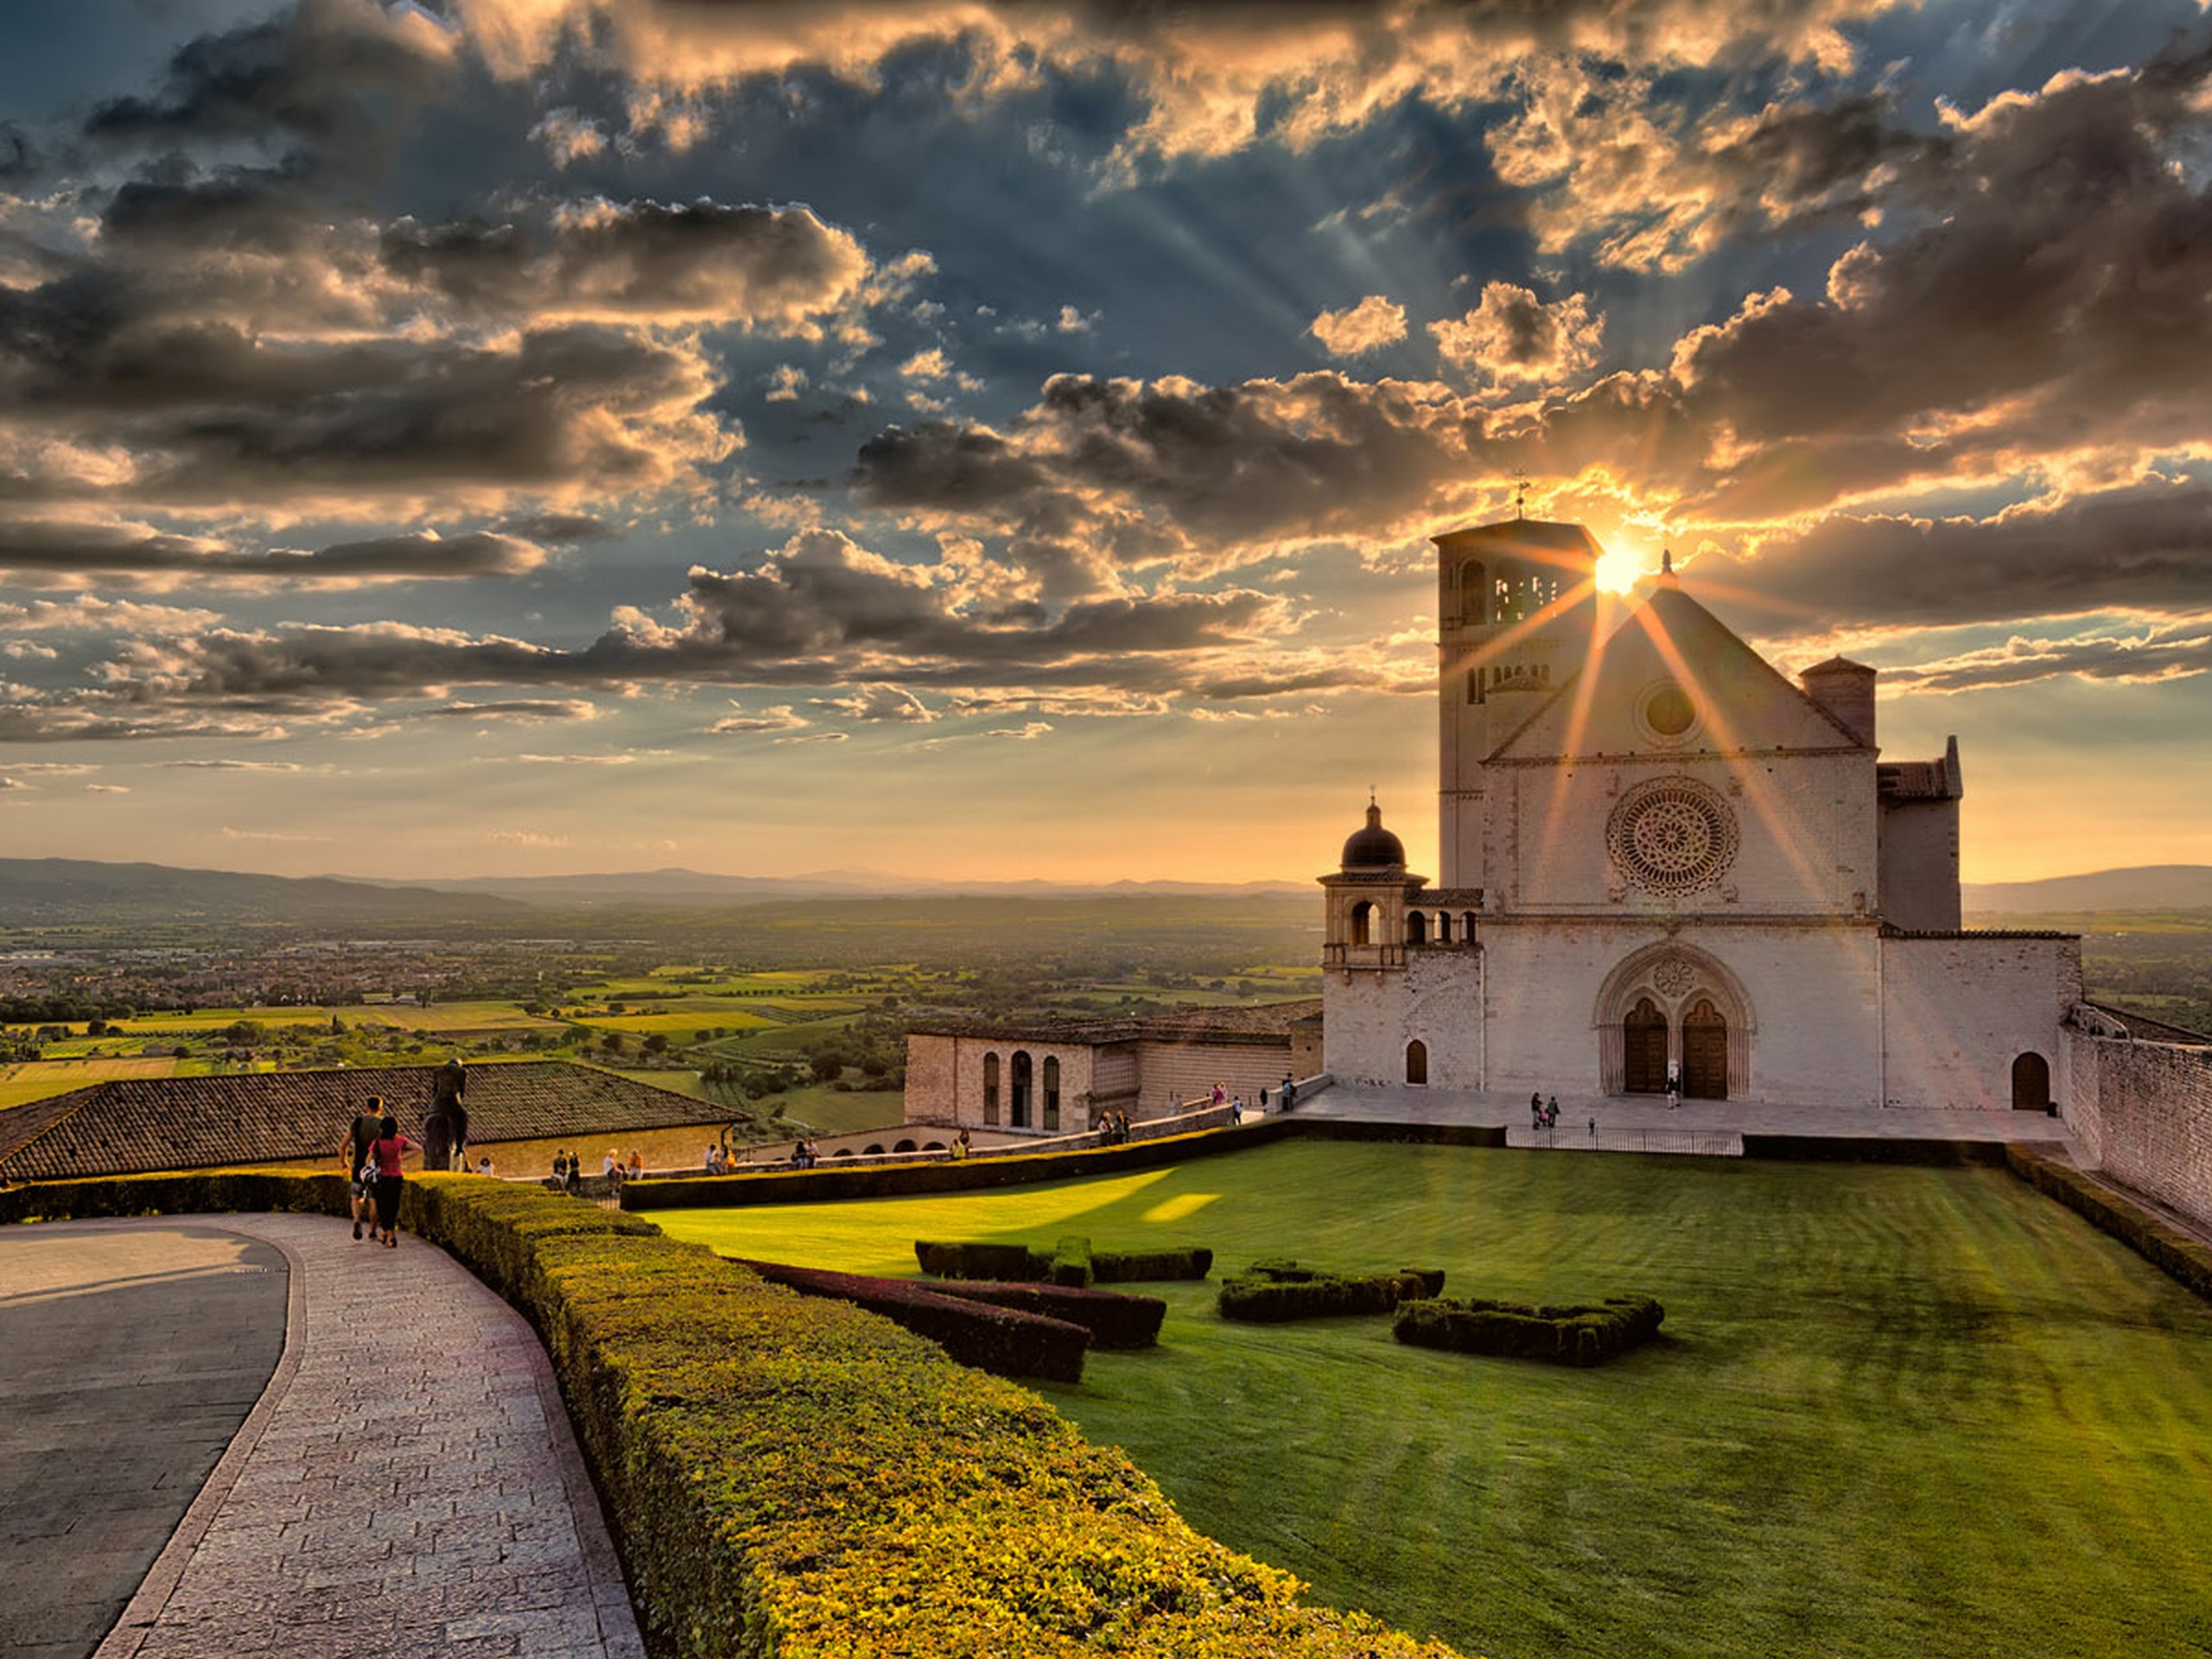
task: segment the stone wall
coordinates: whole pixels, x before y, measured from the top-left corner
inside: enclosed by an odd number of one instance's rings
[[[2055,1093],[2062,1077],[2057,1046],[2061,1023],[2082,994],[2077,938],[1969,933],[1884,938],[1882,950],[1884,1083],[1887,1103],[1903,1108],[2011,1110],[2013,1062],[2024,1054],[2037,1054],[2049,1066]]]
[[[2070,1027],[2063,1033],[2067,1089],[2061,1110],[2069,1125],[2108,1178],[2168,1205],[2204,1225],[2212,1226],[2212,1049],[2097,1036]]]

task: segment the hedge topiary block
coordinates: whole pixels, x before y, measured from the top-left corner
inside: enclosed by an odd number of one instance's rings
[[[1649,1340],[1664,1319],[1663,1307],[1653,1298],[1638,1296],[1609,1299],[1598,1305],[1535,1306],[1485,1300],[1410,1299],[1398,1309],[1393,1322],[1393,1338],[1408,1344],[1495,1357],[1538,1359],[1580,1368],[1599,1364]]]
[[[1420,1298],[1441,1289],[1443,1271],[1404,1269],[1387,1274],[1344,1276],[1301,1266],[1294,1261],[1278,1258],[1262,1261],[1224,1281],[1218,1298],[1219,1313],[1225,1319],[1253,1322],[1285,1322],[1301,1319],[1388,1313],[1405,1300]]]

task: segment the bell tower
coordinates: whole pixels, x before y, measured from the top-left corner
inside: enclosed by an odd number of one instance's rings
[[[1484,761],[1554,692],[1580,670],[1591,650],[1597,562],[1602,550],[1582,525],[1517,518],[1433,537],[1439,551],[1440,757],[1440,885],[1447,890],[1485,887],[1484,831]]]

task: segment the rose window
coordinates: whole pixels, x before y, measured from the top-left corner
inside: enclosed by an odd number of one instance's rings
[[[1607,823],[1607,848],[1616,867],[1635,885],[1662,894],[1683,894],[1713,885],[1729,868],[1738,848],[1736,821],[1726,804],[1709,790],[1688,779],[1660,779],[1633,792],[1616,808]]]

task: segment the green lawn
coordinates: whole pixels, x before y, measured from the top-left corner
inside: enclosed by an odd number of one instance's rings
[[[1153,1287],[1172,1306],[1159,1351],[1090,1357],[1082,1386],[1039,1389],[1095,1440],[1123,1445],[1198,1528],[1313,1582],[1315,1594],[1495,1659],[1635,1656],[2147,1659],[2212,1652],[2212,1312],[2129,1253],[2005,1173],[1295,1143],[1127,1177],[977,1196],[657,1215],[670,1230],[737,1252],[855,1270],[912,1274],[915,1236],[1091,1237],[1103,1249],[1186,1239],[1215,1248],[1217,1272],[1271,1253],[1344,1269],[1443,1266],[1449,1294],[1569,1300],[1648,1291],[1669,1310],[1657,1344],[1588,1373],[1399,1348],[1381,1320],[1250,1328],[1218,1321],[1210,1286]]]

